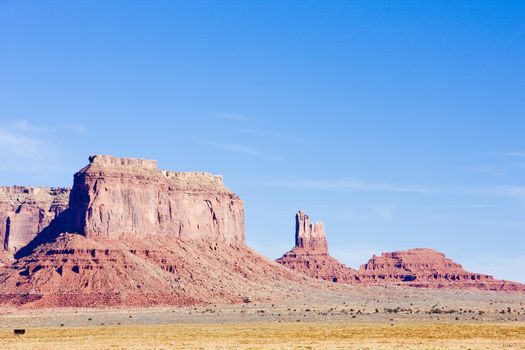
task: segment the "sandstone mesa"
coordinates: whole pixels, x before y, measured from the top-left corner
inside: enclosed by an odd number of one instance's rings
[[[303,211],[299,211],[296,216],[295,247],[275,261],[281,264],[311,277],[342,283],[368,285],[390,285],[429,288],[472,289],[504,291],[525,291],[525,285],[513,282],[495,279],[491,276],[467,271],[459,264],[449,259],[443,254],[431,249],[421,248],[385,253],[378,257],[374,256],[357,271],[342,264],[328,254],[328,248],[323,222],[311,224],[309,218]]]
[[[335,284],[376,285],[396,285],[433,288],[471,288],[512,291],[525,291],[523,284],[494,280],[491,276],[470,273],[441,254],[429,249],[419,249],[384,254],[373,258],[357,271],[346,266],[330,256],[323,223],[310,223],[309,217],[301,211],[296,216],[295,247],[274,263],[245,245],[244,204],[237,195],[224,186],[222,177],[207,173],[163,171],[158,169],[156,161],[97,155],[89,157],[89,164],[75,174],[72,188],[0,187],[0,304],[25,305],[31,307],[63,306],[160,305],[188,305],[218,302],[235,303],[256,300],[278,300],[303,291],[307,288],[330,288]]]

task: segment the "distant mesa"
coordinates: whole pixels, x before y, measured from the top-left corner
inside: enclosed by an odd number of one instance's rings
[[[425,288],[474,289],[504,291],[525,291],[525,285],[509,281],[497,280],[488,275],[468,272],[459,264],[449,259],[443,254],[431,249],[420,248],[388,253],[384,253],[378,257],[374,256],[357,271],[344,265],[328,254],[328,246],[323,224],[319,222],[311,224],[309,218],[303,211],[299,211],[296,215],[295,247],[275,261],[293,270],[315,278],[341,283],[368,285],[392,285]]]
[[[404,286],[431,288],[445,288],[458,289],[473,288],[485,290],[525,291],[525,285],[507,281],[494,279],[491,275],[468,272],[459,264],[446,257],[444,254],[431,249],[418,248],[402,251],[384,253],[377,257],[375,256],[365,264],[361,266],[358,272],[362,282],[366,284],[381,284],[385,283]]]
[[[319,222],[312,224],[309,217],[301,210],[296,214],[295,237],[295,247],[280,258],[275,260],[280,264],[294,270],[312,277],[328,281],[346,283],[357,283],[358,279],[356,271],[348,267],[329,255],[328,250],[328,246],[323,223]]]

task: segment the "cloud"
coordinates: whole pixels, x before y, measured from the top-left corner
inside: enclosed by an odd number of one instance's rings
[[[483,203],[474,203],[472,204],[453,204],[447,205],[445,206],[449,208],[466,209],[484,209],[493,208],[497,207],[493,204]]]
[[[49,126],[37,125],[30,123],[26,119],[21,119],[12,122],[6,126],[13,131],[19,131],[29,133],[51,133],[67,131],[67,132],[82,133],[86,132],[86,127],[82,125],[74,123],[66,123],[58,125]]]
[[[234,121],[238,121],[243,122],[251,121],[252,119],[246,116],[238,114],[232,113],[223,113],[218,116],[219,119]]]
[[[284,159],[280,155],[270,154],[264,152],[254,148],[247,146],[239,144],[235,144],[220,142],[208,142],[209,145],[218,149],[251,157],[264,159],[274,161],[281,161]]]
[[[0,156],[4,158],[15,157],[37,159],[41,154],[41,153],[49,148],[45,142],[37,139],[28,137],[0,127],[0,150],[1,148]]]
[[[471,169],[475,172],[482,174],[498,177],[506,177],[506,174],[504,170],[503,169],[486,167],[478,167]]]
[[[379,219],[386,220],[392,219],[394,216],[394,211],[395,207],[390,205],[374,205],[369,207],[372,211]]]
[[[265,181],[258,184],[259,186],[268,187],[313,190],[339,190],[371,192],[384,192],[401,193],[445,195],[489,196],[520,198],[525,198],[525,186],[511,185],[501,185],[477,187],[457,186],[456,187],[438,186],[404,185],[392,184],[380,182],[372,182],[359,179],[347,178],[349,179],[317,180],[301,180]]]
[[[505,151],[507,152],[492,153],[492,155],[496,157],[511,158],[525,158],[525,151]]]
[[[0,123],[0,162],[2,166],[3,173],[1,174],[3,178],[18,178],[22,173],[24,177],[31,174],[39,173],[46,174],[56,173],[63,168],[63,161],[64,151],[54,142],[55,138],[55,133],[68,130],[69,131],[82,132],[85,130],[82,126],[72,124],[49,127],[36,125],[22,119],[10,122],[6,122]]]
[[[348,178],[350,179],[320,180],[306,180],[284,181],[272,181],[263,183],[263,186],[301,189],[320,190],[344,190],[359,191],[382,192],[395,192],[418,193],[428,193],[432,190],[426,187],[414,186],[402,186],[383,183],[369,182],[357,179]]]

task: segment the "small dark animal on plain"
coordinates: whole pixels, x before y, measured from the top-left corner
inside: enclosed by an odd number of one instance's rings
[[[26,330],[24,329],[14,329],[14,334],[17,335],[21,335],[25,334]]]

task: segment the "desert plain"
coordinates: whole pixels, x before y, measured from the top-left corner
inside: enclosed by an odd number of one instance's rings
[[[205,305],[185,307],[118,308],[71,308],[33,309],[3,308],[0,317],[0,343],[2,349],[525,349],[525,295],[513,293],[442,290],[425,290],[403,287],[355,287],[343,286],[334,290],[304,294],[302,298],[279,303],[252,302],[238,305]],[[13,329],[25,329],[25,335],[15,335]]]

